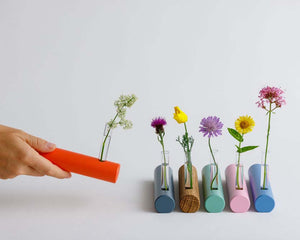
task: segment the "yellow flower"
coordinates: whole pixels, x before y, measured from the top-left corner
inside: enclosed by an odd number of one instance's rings
[[[245,116],[240,116],[235,122],[235,127],[238,132],[242,134],[244,134],[248,133],[252,131],[254,126],[255,126],[255,122],[254,122],[253,118],[247,115]]]
[[[180,109],[177,105],[175,108],[174,106],[175,111],[174,115],[174,119],[180,124],[180,123],[184,123],[187,122],[188,118],[186,114],[182,111]]]

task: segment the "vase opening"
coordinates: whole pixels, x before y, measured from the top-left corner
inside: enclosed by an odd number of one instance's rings
[[[99,154],[99,160],[104,161],[108,159],[108,154],[111,140],[112,134],[112,130],[106,122],[103,135],[103,139],[101,148]]]
[[[169,177],[170,173],[169,164],[169,151],[162,151],[161,154],[161,163],[162,161],[161,168],[161,190],[168,191],[169,189]]]
[[[270,165],[266,164],[266,160],[270,158],[270,152],[269,150],[267,151],[262,151],[261,163],[260,176],[260,184],[261,190],[267,190],[269,185],[269,166]]]
[[[219,173],[217,159],[219,153],[218,149],[212,149],[212,153],[210,157],[210,182],[211,190],[218,190],[219,182]]]
[[[185,179],[185,188],[188,189],[192,189],[193,187],[192,169],[191,153],[190,152],[186,152],[185,155],[186,159],[185,157],[184,171],[185,175],[184,173]]]
[[[235,186],[236,190],[243,190],[244,180],[244,168],[242,164],[236,164],[236,171],[235,182]]]
[[[211,163],[210,166],[210,177],[211,189],[214,190],[218,190],[218,184],[219,186],[218,180],[219,182],[217,171],[217,165],[213,163]]]
[[[269,168],[268,164],[261,164],[260,177],[260,184],[261,190],[268,190],[269,182]]]

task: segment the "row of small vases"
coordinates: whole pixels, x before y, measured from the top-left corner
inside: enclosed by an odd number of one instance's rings
[[[154,174],[154,201],[155,209],[160,213],[168,213],[173,211],[175,207],[173,172],[169,165],[169,155],[167,151],[166,156],[167,161],[156,167]],[[248,172],[253,201],[256,211],[261,212],[269,212],[273,210],[275,204],[269,180],[268,171],[268,167],[262,164],[255,164],[250,167]],[[246,212],[250,207],[250,201],[243,166],[239,165],[239,176],[237,182],[237,164],[231,164],[226,168],[225,172],[227,189],[230,208],[233,212],[240,213]],[[215,213],[222,212],[225,207],[225,202],[220,171],[219,170],[216,180],[211,184],[213,176],[217,170],[214,164],[208,164],[202,168],[202,178],[204,201],[204,206],[206,211]],[[179,182],[179,206],[183,212],[190,213],[198,211],[200,207],[200,198],[197,171],[193,165],[192,174],[192,187],[190,179],[189,172],[185,164],[179,168],[178,174]],[[263,179],[266,175],[266,180],[263,187]]]

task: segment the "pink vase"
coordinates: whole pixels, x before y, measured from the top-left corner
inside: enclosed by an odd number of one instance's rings
[[[243,167],[242,169],[240,165],[239,176],[239,187],[238,189],[236,178],[237,166],[236,164],[232,164],[227,167],[225,172],[226,178],[226,182],[228,193],[229,202],[231,210],[236,213],[242,213],[248,211],[248,210],[250,206],[250,201],[248,192],[245,178],[240,176],[244,176]]]

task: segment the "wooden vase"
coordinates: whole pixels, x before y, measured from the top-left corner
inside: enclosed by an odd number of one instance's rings
[[[184,170],[185,172],[184,165],[182,166],[181,166],[178,172],[179,178],[179,189],[180,207],[183,212],[188,213],[193,213],[199,210],[200,206],[200,197],[199,193],[198,180],[197,171],[195,167],[193,165],[192,170],[193,188],[185,188],[185,175]]]

